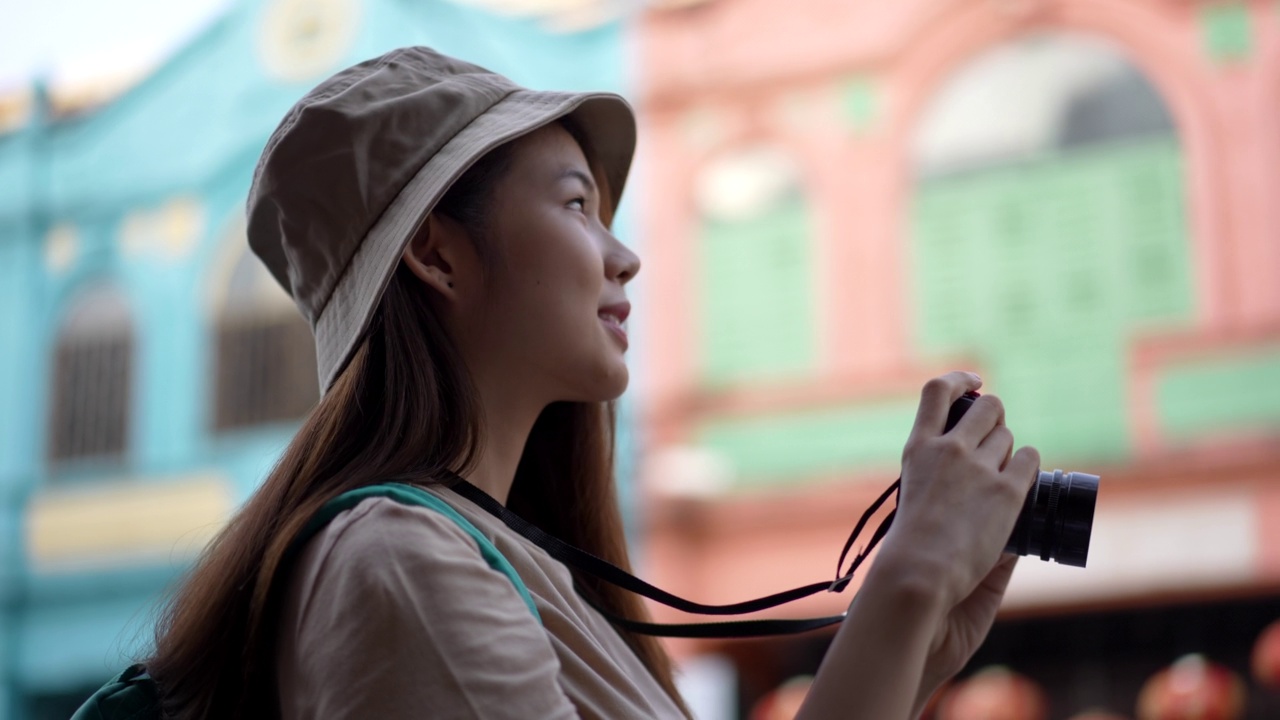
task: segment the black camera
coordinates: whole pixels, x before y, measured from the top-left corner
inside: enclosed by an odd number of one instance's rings
[[[1024,503],[1005,551],[1022,555],[1038,555],[1041,560],[1080,567],[1086,566],[1099,483],[1099,476],[1080,472],[1048,471],[1041,470]],[[950,431],[978,397],[977,393],[971,392],[964,395],[951,406],[944,431]]]

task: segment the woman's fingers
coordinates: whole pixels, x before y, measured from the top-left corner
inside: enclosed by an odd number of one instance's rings
[[[998,424],[992,429],[977,447],[976,454],[985,463],[1003,470],[1011,456],[1014,440],[1013,434],[1005,424]]]
[[[917,442],[940,435],[944,428],[951,405],[966,392],[975,391],[982,386],[982,381],[976,374],[960,371],[954,371],[929,380],[924,386],[918,411],[909,442]]]
[[[1005,466],[1003,472],[1012,477],[1019,488],[1025,493],[1036,479],[1040,466],[1040,457],[1038,451],[1032,446],[1023,446],[1016,451]]]
[[[996,395],[983,395],[975,400],[972,405],[952,430],[950,434],[954,434],[970,446],[977,446],[992,432],[993,428],[1004,425],[1005,417],[1005,410],[1002,402]]]

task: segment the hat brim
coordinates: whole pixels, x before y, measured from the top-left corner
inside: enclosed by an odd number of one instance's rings
[[[325,393],[349,361],[364,336],[408,242],[451,185],[482,156],[501,145],[568,115],[585,135],[594,157],[587,159],[603,169],[614,208],[620,200],[636,145],[636,124],[632,108],[621,96],[610,93],[567,93],[520,90],[512,92],[457,133],[409,181],[367,233],[314,324],[321,395]]]

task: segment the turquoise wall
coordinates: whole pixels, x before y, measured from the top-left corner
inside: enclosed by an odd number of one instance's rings
[[[183,566],[166,563],[111,570],[41,575],[27,567],[21,537],[26,498],[45,482],[66,485],[127,476],[144,482],[212,469],[232,480],[239,501],[249,494],[294,431],[291,423],[216,436],[210,430],[211,328],[206,306],[212,266],[225,250],[221,242],[228,223],[241,209],[255,160],[269,133],[293,102],[328,73],[401,45],[425,44],[507,74],[518,82],[537,88],[624,90],[622,29],[616,24],[570,35],[550,33],[533,21],[501,18],[448,2],[366,1],[360,11],[359,30],[343,58],[314,77],[292,83],[275,82],[262,70],[255,47],[267,2],[234,2],[224,15],[144,81],[113,102],[82,117],[46,123],[39,117],[0,140],[0,718],[57,717],[57,705],[100,683],[146,641],[147,617],[159,592]],[[128,296],[134,315],[136,346],[131,436],[123,466],[90,466],[52,475],[44,460],[53,336],[70,303],[89,282],[111,280]],[[182,255],[125,253],[118,242],[119,225],[127,213],[157,208],[177,196],[196,198],[205,217],[194,245]],[[55,272],[46,265],[44,239],[50,226],[70,222],[80,235],[79,254],[70,266]],[[620,447],[633,447],[626,421]],[[625,209],[620,234],[628,238]]]

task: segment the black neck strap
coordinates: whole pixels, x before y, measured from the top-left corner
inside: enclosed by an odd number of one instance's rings
[[[895,481],[865,512],[854,528],[839,557],[834,580],[817,582],[753,600],[723,605],[709,605],[686,600],[654,586],[591,554],[559,540],[521,518],[491,497],[456,474],[450,473],[452,480],[451,489],[500,520],[509,528],[537,545],[558,561],[617,586],[672,608],[694,614],[722,616],[758,612],[822,592],[842,592],[870,553],[887,533],[896,511],[891,511],[876,529],[867,546],[855,555],[847,572],[843,571],[844,562],[857,539],[873,515],[899,489],[900,481]],[[579,594],[598,611],[618,627],[641,634],[667,637],[708,638],[752,637],[800,633],[836,624],[844,619],[844,614],[832,616],[802,619],[767,619],[678,624],[664,624],[640,622],[617,616],[601,606],[591,594],[578,587]]]

